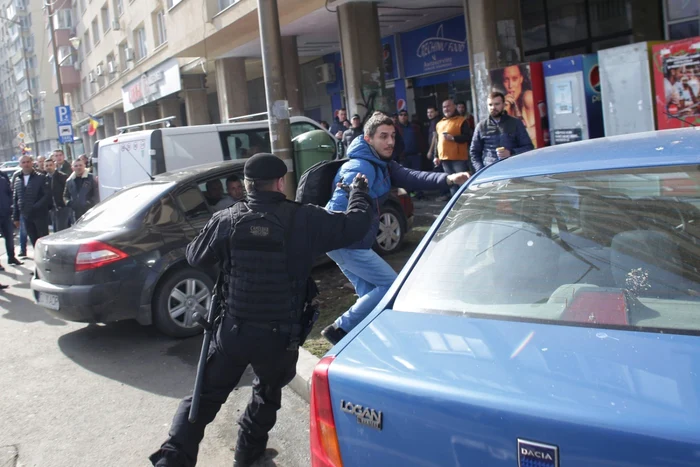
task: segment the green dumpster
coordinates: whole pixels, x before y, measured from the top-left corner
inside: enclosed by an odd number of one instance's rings
[[[314,130],[302,134],[293,139],[295,171],[296,181],[298,182],[302,174],[309,168],[321,161],[332,160],[335,156],[337,150],[338,142],[329,134],[323,130]]]

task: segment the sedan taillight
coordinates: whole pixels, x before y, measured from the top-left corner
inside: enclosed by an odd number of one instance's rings
[[[315,368],[312,375],[310,417],[310,433],[311,463],[313,467],[342,467],[342,462],[332,408],[328,375],[329,367],[335,357],[328,356],[321,359]]]
[[[99,268],[128,257],[128,254],[105,243],[98,241],[91,241],[80,246],[75,261],[75,272]]]

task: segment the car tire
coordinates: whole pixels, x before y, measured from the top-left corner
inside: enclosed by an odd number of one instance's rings
[[[379,221],[379,230],[373,247],[376,252],[382,256],[396,252],[401,248],[406,231],[406,219],[398,209],[392,205],[384,205],[381,210]]]
[[[167,276],[159,286],[155,296],[153,308],[153,321],[157,329],[168,336],[179,338],[197,335],[203,331],[202,327],[196,324],[192,318],[194,311],[206,316],[215,282],[206,274],[193,268],[183,268],[175,271]]]

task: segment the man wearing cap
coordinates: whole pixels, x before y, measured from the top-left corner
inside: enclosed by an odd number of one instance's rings
[[[361,119],[358,114],[353,114],[351,121],[351,128],[344,132],[342,140],[346,148],[347,149],[355,138],[363,134],[363,131]]]
[[[310,275],[313,262],[319,255],[335,249],[346,247],[359,240],[368,232],[371,222],[369,189],[365,175],[359,174],[350,181],[349,204],[344,212],[331,213],[320,207],[295,203],[287,200],[284,196],[286,164],[272,154],[257,154],[246,161],[244,171],[247,199],[216,213],[187,248],[186,255],[190,266],[206,269],[221,267],[225,275],[223,320],[216,330],[206,367],[198,417],[195,423],[189,423],[188,416],[192,399],[188,396],[181,402],[171,426],[168,439],[150,459],[154,466],[194,466],[206,425],[211,422],[250,363],[255,373],[252,398],[240,419],[234,466],[249,466],[262,458],[281,403],[281,390],[294,378],[299,346],[310,328],[302,325],[302,312],[315,295],[315,285]]]

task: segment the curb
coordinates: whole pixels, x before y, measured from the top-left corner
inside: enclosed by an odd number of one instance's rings
[[[293,379],[288,386],[308,403],[310,402],[310,386],[312,373],[314,368],[320,359],[315,356],[302,347],[299,347],[299,356],[296,367],[296,373]]]

